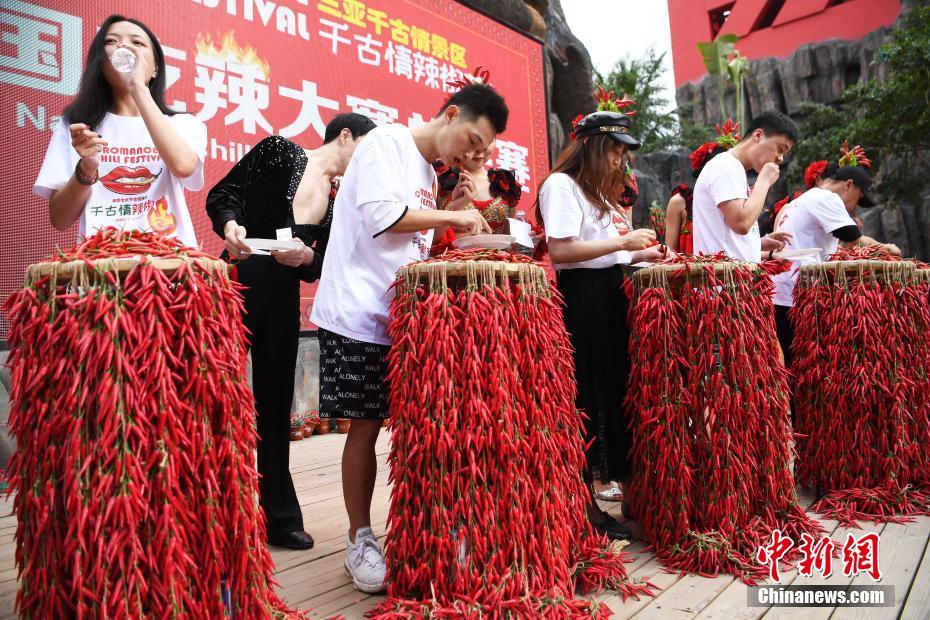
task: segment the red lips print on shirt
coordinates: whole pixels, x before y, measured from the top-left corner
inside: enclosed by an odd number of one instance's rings
[[[119,166],[110,171],[107,175],[99,179],[106,188],[115,193],[125,195],[136,195],[146,193],[162,171],[153,173],[143,166],[133,167]]]

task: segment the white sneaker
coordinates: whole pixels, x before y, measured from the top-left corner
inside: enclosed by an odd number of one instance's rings
[[[356,589],[363,592],[372,594],[385,591],[386,566],[383,557],[381,548],[373,532],[370,527],[362,527],[357,530],[354,544],[349,537],[347,548],[347,553],[344,565],[347,575],[351,577]]]

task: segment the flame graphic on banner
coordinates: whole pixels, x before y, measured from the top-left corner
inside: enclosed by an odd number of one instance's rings
[[[236,41],[234,31],[229,31],[222,35],[221,39],[217,45],[210,34],[198,34],[196,40],[197,57],[211,57],[224,62],[232,62],[244,65],[250,65],[258,69],[267,81],[270,74],[270,67],[266,61],[260,57],[255,49],[249,45],[241,46]]]

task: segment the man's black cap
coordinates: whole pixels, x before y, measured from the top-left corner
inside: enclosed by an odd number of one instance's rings
[[[874,199],[869,193],[871,184],[871,180],[867,171],[863,166],[846,166],[837,168],[827,178],[842,181],[851,180],[862,192],[862,196],[859,201],[858,205],[865,208],[873,207],[877,204]]]

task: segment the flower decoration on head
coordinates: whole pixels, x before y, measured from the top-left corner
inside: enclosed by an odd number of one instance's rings
[[[617,98],[613,90],[607,91],[600,85],[594,95],[598,103],[595,111],[620,113],[630,117],[634,117],[636,113],[633,109],[627,110],[635,105],[635,101],[629,98],[625,95],[621,98]]]
[[[719,153],[721,148],[725,150],[729,150],[738,144],[742,136],[738,133],[740,125],[738,122],[734,123],[731,119],[727,119],[722,126],[718,124],[714,126],[718,136],[713,142],[706,142],[693,151],[689,157],[692,170],[696,172],[702,169],[713,155]]]
[[[867,157],[863,148],[859,144],[849,148],[848,140],[844,140],[843,146],[840,149],[841,155],[839,159],[839,165],[842,167],[859,166],[867,168],[871,167],[872,161]]]
[[[480,65],[476,67],[471,75],[464,75],[460,78],[446,81],[446,85],[451,89],[444,102],[446,102],[459,90],[468,86],[476,84],[484,84],[491,87],[489,70]]]
[[[585,115],[583,114],[578,114],[572,121],[572,125],[573,129],[584,119]]]
[[[823,174],[828,164],[827,160],[819,160],[811,163],[806,169],[804,175],[805,186],[809,189],[813,188],[819,184],[822,179]]]
[[[625,95],[621,98],[617,98],[613,90],[607,91],[600,85],[594,93],[597,104],[595,112],[610,112],[622,114],[631,117],[636,115],[635,110],[628,109],[635,105],[635,101]],[[578,114],[572,121],[573,130],[568,136],[573,140],[577,139],[574,130],[583,119],[588,116],[584,114]]]
[[[716,123],[715,129],[718,134],[718,138],[714,141],[730,150],[738,144],[742,137],[739,133],[740,123],[728,118],[722,126]]]
[[[773,217],[777,216],[781,209],[790,202],[797,199],[803,193],[799,191],[795,191],[792,195],[787,196],[773,204],[772,209],[772,213]]]
[[[692,170],[696,172],[702,168],[710,158],[715,151],[721,146],[715,142],[709,142],[701,145],[690,154],[689,159]]]

